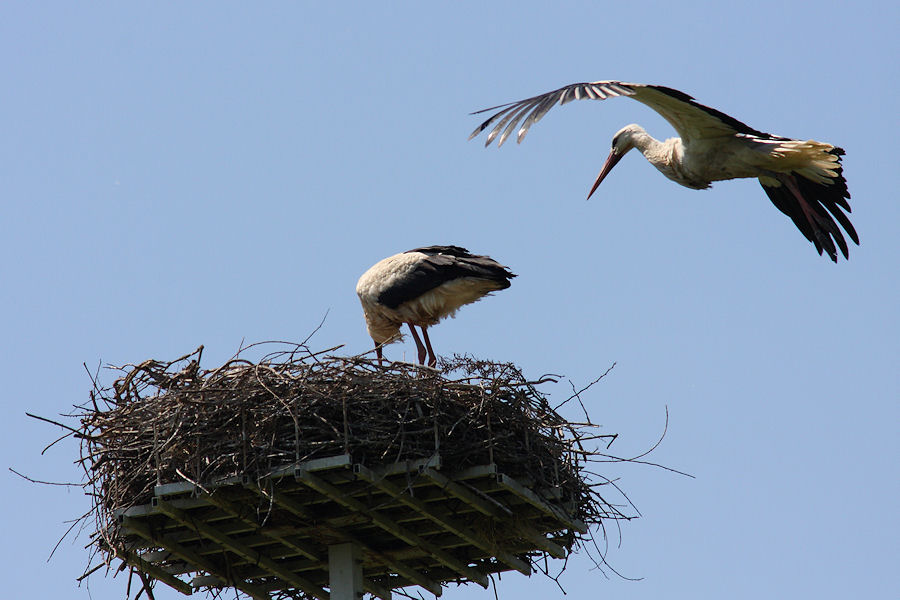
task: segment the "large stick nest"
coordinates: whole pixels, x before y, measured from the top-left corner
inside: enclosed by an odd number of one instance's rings
[[[439,452],[443,462],[456,468],[493,463],[503,473],[532,480],[537,488],[560,490],[562,502],[576,507],[572,515],[590,525],[602,525],[605,520],[631,518],[602,498],[598,490],[608,482],[589,482],[585,468],[590,462],[607,458],[599,449],[616,436],[597,434],[594,425],[570,422],[558,414],[536,386],[552,378],[530,383],[514,365],[458,356],[441,362],[440,371],[398,362],[382,367],[365,358],[330,356],[299,345],[267,355],[256,363],[238,357],[217,368],[203,371],[199,364],[202,348],[173,362],[149,361],[116,369],[122,374],[107,388],[95,382],[90,404],[80,407],[81,464],[87,475],[86,488],[94,499],[95,546],[106,554],[119,545],[121,532],[113,511],[150,502],[157,484],[187,481],[202,484],[234,476],[261,478],[276,469],[314,458],[348,453],[354,462],[373,467],[405,460],[428,458]]]

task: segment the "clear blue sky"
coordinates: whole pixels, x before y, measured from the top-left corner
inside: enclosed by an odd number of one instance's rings
[[[420,245],[454,243],[498,259],[519,274],[513,286],[432,330],[437,353],[465,352],[520,364],[530,376],[554,371],[584,385],[616,360],[618,367],[585,398],[594,419],[621,436],[612,449],[626,456],[647,449],[661,431],[668,405],[670,431],[653,459],[696,476],[695,480],[635,465],[613,471],[644,517],[622,526],[622,543],[607,558],[618,571],[639,582],[604,576],[583,559],[572,560],[562,581],[570,598],[897,598],[899,368],[897,98],[897,3],[601,3],[411,3],[335,5],[331,3],[109,3],[78,8],[72,3],[7,2],[0,9],[0,161],[2,245],[2,462],[41,480],[77,480],[75,444],[62,444],[39,456],[58,431],[23,416],[26,410],[50,417],[86,400],[90,383],[82,365],[172,358],[204,344],[207,367],[222,362],[245,340],[302,339],[329,313],[312,345],[360,352],[370,348],[354,287],[359,274],[382,257]],[[860,245],[837,266],[817,253],[752,180],[718,183],[710,191],[691,191],[666,180],[636,153],[623,160],[589,203],[584,197],[619,127],[637,121],[660,139],[673,133],[650,109],[628,99],[570,104],[547,115],[522,144],[488,149],[466,137],[479,121],[468,112],[582,80],[619,79],[674,86],[762,131],[841,145]],[[4,596],[121,600],[126,580],[92,577],[89,591],[73,582],[86,564],[85,537],[63,543],[50,564],[45,558],[70,519],[87,511],[88,500],[76,491],[33,486],[6,472],[2,478]],[[553,582],[509,573],[498,588],[502,599],[561,597]],[[470,588],[446,592],[449,599],[493,598],[493,592]],[[414,357],[407,342],[387,348],[388,357]],[[547,392],[564,399],[565,382]],[[181,596],[159,588],[159,600]]]

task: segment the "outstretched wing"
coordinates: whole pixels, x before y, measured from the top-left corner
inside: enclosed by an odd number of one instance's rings
[[[775,137],[754,129],[722,112],[699,103],[692,97],[680,91],[663,86],[609,81],[599,81],[571,84],[552,91],[522,100],[477,111],[473,115],[498,110],[476,128],[468,138],[471,139],[490,127],[485,146],[490,145],[499,135],[498,147],[502,145],[518,126],[517,142],[521,142],[532,125],[539,121],[553,106],[580,99],[601,100],[612,97],[630,97],[652,108],[671,124],[686,143],[693,139],[731,135],[742,133],[766,137]]]

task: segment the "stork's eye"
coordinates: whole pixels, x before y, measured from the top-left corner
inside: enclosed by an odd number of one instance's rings
[[[612,143],[612,148],[614,148],[617,146],[620,135],[617,135],[613,138]]]

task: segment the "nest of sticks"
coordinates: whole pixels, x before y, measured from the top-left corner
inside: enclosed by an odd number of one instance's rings
[[[76,411],[81,449],[80,464],[87,476],[83,487],[93,499],[93,546],[109,565],[122,536],[114,511],[151,502],[156,484],[188,481],[199,485],[235,476],[262,478],[274,470],[314,458],[349,454],[354,462],[372,467],[406,460],[427,459],[439,451],[442,461],[457,468],[491,463],[512,477],[528,477],[539,488],[558,488],[563,502],[576,507],[572,515],[591,527],[634,516],[623,512],[628,500],[613,505],[600,494],[607,481],[591,482],[586,470],[590,463],[615,458],[603,453],[615,435],[599,435],[591,423],[573,423],[560,416],[536,386],[554,380],[551,376],[529,382],[515,365],[459,356],[442,360],[438,371],[404,363],[379,364],[367,358],[331,356],[334,349],[315,353],[303,345],[284,345],[254,362],[239,355],[217,369],[200,368],[201,348],[172,362],[148,361],[115,369],[120,376],[106,388],[96,381],[89,402]],[[573,534],[566,550],[582,541]]]

